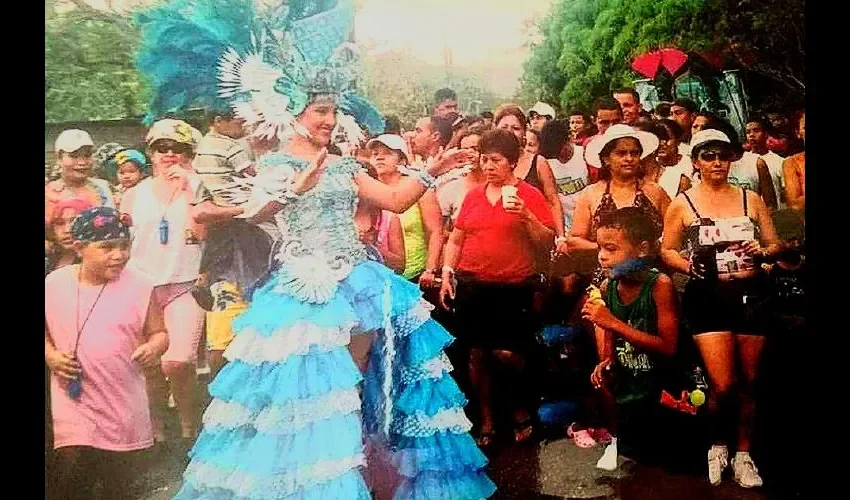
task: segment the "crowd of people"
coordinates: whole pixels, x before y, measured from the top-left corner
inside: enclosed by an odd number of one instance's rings
[[[714,441],[708,454],[708,479],[715,485],[730,462],[738,483],[749,488],[763,483],[749,453],[755,410],[753,389],[766,336],[802,322],[803,214],[805,203],[805,152],[777,140],[772,122],[757,115],[747,119],[744,145],[729,124],[682,98],[669,106],[671,119],[634,108],[638,94],[624,89],[598,102],[592,121],[579,112],[560,120],[551,106],[540,102],[527,114],[514,103],[498,107],[489,126],[485,116],[459,117],[454,92],[438,92],[434,115],[418,120],[413,131],[379,135],[356,144],[327,144],[321,155],[341,149],[378,184],[405,187],[431,165],[452,168],[430,188],[398,205],[386,204],[364,184],[351,228],[369,256],[420,287],[438,309],[434,314],[458,339],[448,354],[476,404],[471,411],[477,444],[487,450],[499,431],[493,388],[497,384],[513,441],[531,439],[539,406],[542,345],[536,332],[548,324],[574,325],[595,342],[597,358],[585,381],[598,391],[598,411],[582,412],[568,431],[580,446],[606,445],[598,467],[617,468],[618,412],[646,412],[659,405],[669,373],[661,368],[676,356],[681,330],[692,336],[699,353]],[[233,325],[255,300],[281,231],[258,212],[245,220],[252,179],[262,175],[263,158],[280,148],[278,141],[247,140],[245,122],[227,112],[213,112],[204,136],[186,122],[166,118],[152,125],[144,152],[110,142],[98,148],[84,130],[65,130],[55,142],[60,178],[46,184],[46,362],[51,373],[52,431],[62,491],[84,465],[102,467],[105,491],[119,491],[127,477],[108,455],[166,442],[163,420],[169,391],[178,409],[183,452],[189,452],[199,434],[197,367],[198,343],[205,342],[213,378],[227,362],[223,354],[234,341]],[[84,329],[108,283],[114,288],[93,324]],[[89,294],[73,328],[65,308]],[[111,407],[116,413],[79,414],[68,406],[80,401],[88,411]],[[351,354],[365,373],[369,348]],[[65,382],[85,379],[77,401]],[[103,341],[104,330],[124,332],[120,340]],[[797,137],[805,139],[805,114],[799,114]],[[106,428],[118,444],[99,445]],[[735,443],[732,461],[726,443]],[[290,224],[316,224],[308,218]],[[58,299],[76,290],[76,298]],[[781,310],[783,321],[770,321]]]
[[[559,114],[552,105],[538,101],[529,111],[509,102],[481,115],[462,115],[452,89],[436,91],[433,110],[406,130],[394,116],[375,122],[376,112],[349,90],[342,59],[290,62],[307,78],[283,87],[262,78],[280,68],[269,66],[248,75],[256,62],[229,48],[218,64],[220,86],[211,91],[234,102],[210,107],[199,128],[175,116],[152,122],[143,145],[97,144],[84,130],[65,130],[55,140],[56,178],[45,178],[46,424],[54,498],[91,498],[96,484],[104,499],[130,498],[133,471],[142,450],[177,449],[186,471],[177,498],[488,498],[496,488],[484,472],[488,453],[497,441],[528,442],[553,423],[580,447],[602,446],[597,468],[615,470],[621,448],[651,433],[628,422],[661,422],[663,410],[704,417],[709,429],[707,479],[716,486],[729,466],[740,487],[761,487],[762,479],[750,453],[758,399],[755,387],[767,338],[804,331],[805,112],[754,114],[746,118],[744,141],[727,121],[684,98],[646,109],[634,89],[622,88],[596,100],[592,108]],[[185,43],[159,39],[140,64],[149,71]],[[198,379],[199,352],[211,371],[210,402],[203,412]],[[154,103],[188,95],[184,87],[160,78]],[[545,409],[565,400],[578,401],[570,415],[544,419]],[[169,399],[176,405],[180,435],[176,441],[165,431]],[[173,23],[166,14],[149,22]]]

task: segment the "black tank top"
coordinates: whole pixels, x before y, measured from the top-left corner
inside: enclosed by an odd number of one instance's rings
[[[533,186],[537,189],[542,193],[544,192],[542,181],[538,175],[537,166],[538,155],[535,155],[533,159],[529,170],[524,181],[529,184]]]
[[[663,220],[661,215],[649,197],[643,193],[640,187],[640,180],[636,181],[636,192],[632,206],[639,209],[643,212],[651,219],[657,235],[660,237],[663,229]],[[596,238],[596,231],[603,218],[609,214],[615,212],[618,208],[610,192],[610,180],[606,182],[606,189],[598,206],[593,216],[591,235],[594,242]]]

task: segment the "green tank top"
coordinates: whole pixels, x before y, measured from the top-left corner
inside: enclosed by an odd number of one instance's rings
[[[407,279],[413,278],[422,273],[425,269],[427,257],[427,245],[425,239],[425,231],[420,209],[418,203],[412,206],[399,217],[403,228],[405,249],[405,268],[402,276]]]
[[[616,336],[614,341],[615,355],[619,375],[614,393],[618,403],[622,403],[647,397],[655,397],[656,388],[655,365],[650,354],[636,347],[621,337]],[[609,281],[604,298],[607,306],[614,316],[636,329],[657,336],[657,313],[652,291],[659,274],[659,270],[653,269],[649,271],[649,279],[644,283],[637,296],[630,304],[623,304],[617,291],[618,280],[613,279]]]

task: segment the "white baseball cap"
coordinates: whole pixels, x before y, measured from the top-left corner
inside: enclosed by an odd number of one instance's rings
[[[401,136],[392,134],[383,134],[368,141],[366,147],[369,148],[375,143],[380,143],[392,150],[399,151],[410,164],[410,157],[407,151],[407,145],[405,141]]]
[[[538,102],[529,110],[528,114],[535,113],[541,116],[547,116],[551,119],[555,119],[556,115],[555,109],[550,105],[543,102]]]
[[[585,161],[593,167],[602,168],[602,163],[600,154],[607,144],[622,138],[632,138],[636,139],[640,142],[642,151],[641,159],[645,159],[657,150],[659,144],[659,140],[654,134],[638,130],[628,125],[622,124],[616,124],[609,127],[604,134],[596,136],[589,141],[585,149]]]
[[[85,131],[77,129],[68,129],[60,133],[55,142],[54,150],[58,153],[59,151],[71,153],[76,151],[86,146],[94,147],[94,143],[90,135]]]

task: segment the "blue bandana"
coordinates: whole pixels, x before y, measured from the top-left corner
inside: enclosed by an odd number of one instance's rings
[[[648,258],[636,258],[624,261],[613,268],[611,272],[611,278],[615,279],[632,278],[639,277],[641,273],[652,269],[652,261]]]
[[[130,224],[128,219],[113,208],[100,206],[84,211],[75,218],[71,226],[71,235],[74,240],[87,243],[130,238]]]

